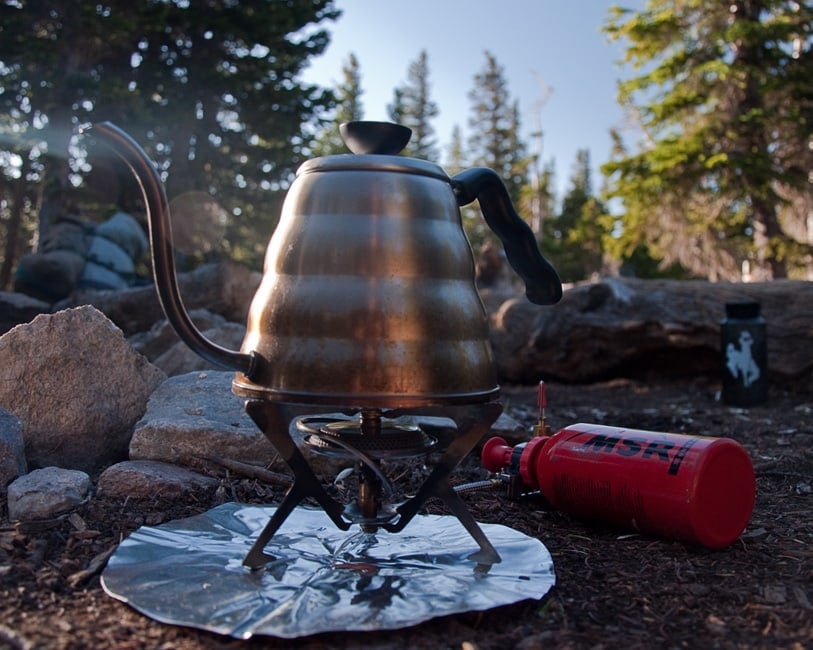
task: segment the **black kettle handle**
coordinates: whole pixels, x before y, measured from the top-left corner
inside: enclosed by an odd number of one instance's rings
[[[528,300],[535,304],[544,305],[554,304],[562,298],[562,287],[560,279],[555,269],[540,253],[533,231],[528,225],[515,211],[504,183],[496,172],[487,168],[471,168],[458,174],[451,179],[451,184],[459,205],[463,206],[477,199],[486,222],[491,229],[502,241],[507,259],[511,266],[524,281]]]

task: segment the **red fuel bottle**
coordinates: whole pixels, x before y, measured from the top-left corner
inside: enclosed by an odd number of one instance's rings
[[[756,485],[753,467],[747,452],[734,440],[727,438],[700,437],[591,424],[574,424],[550,436],[539,436],[512,448],[501,438],[492,438],[485,443],[482,453],[482,465],[491,472],[503,472],[518,480],[529,490],[539,490],[554,508],[579,518],[600,521],[648,534],[695,543],[711,549],[724,549],[737,539],[749,521],[755,501]]]

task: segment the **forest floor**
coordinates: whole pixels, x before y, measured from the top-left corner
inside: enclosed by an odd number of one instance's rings
[[[557,583],[542,600],[529,600],[485,611],[444,616],[402,630],[321,634],[291,640],[262,636],[242,641],[195,629],[159,623],[105,594],[99,583],[104,561],[124,537],[143,525],[154,525],[204,512],[218,503],[214,498],[183,502],[92,499],[71,517],[25,526],[11,524],[0,509],[0,648],[148,648],[165,649],[218,648],[418,648],[475,650],[518,648],[813,648],[813,396],[773,390],[768,403],[745,410],[728,407],[717,399],[718,386],[711,381],[647,382],[619,380],[583,386],[548,385],[548,424],[555,430],[577,422],[593,422],[647,430],[733,437],[749,451],[757,474],[757,501],[751,520],[741,538],[724,551],[710,551],[676,541],[649,537],[591,522],[578,521],[551,509],[538,497],[512,501],[495,491],[469,493],[463,497],[478,521],[503,524],[540,539],[552,554]],[[536,420],[535,387],[506,387],[502,394],[507,413],[529,426]],[[228,492],[247,502],[277,503],[281,490],[248,479],[226,478]],[[483,477],[477,457],[469,457],[453,475],[455,483]],[[427,510],[444,515],[444,506],[431,502]]]

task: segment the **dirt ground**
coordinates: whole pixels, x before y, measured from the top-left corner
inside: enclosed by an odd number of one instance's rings
[[[734,437],[748,449],[757,473],[758,497],[752,518],[742,537],[726,551],[711,551],[569,518],[548,508],[537,496],[513,502],[497,492],[476,492],[463,497],[479,521],[504,524],[541,539],[552,554],[558,583],[542,601],[525,601],[487,611],[447,616],[397,631],[319,635],[295,640],[256,637],[246,642],[192,629],[158,623],[105,594],[98,579],[107,556],[123,538],[142,525],[153,525],[206,511],[221,500],[224,492],[250,502],[275,503],[281,490],[247,479],[225,478],[218,494],[183,503],[116,501],[95,498],[69,518],[22,527],[9,523],[4,508],[0,512],[0,648],[180,648],[452,648],[465,650],[519,648],[813,648],[813,421],[813,395],[773,390],[767,404],[746,410],[727,407],[717,400],[718,384],[705,380],[671,383],[618,380],[589,386],[548,385],[548,421],[554,430],[581,421],[645,429]],[[535,420],[534,387],[507,387],[502,393],[507,412],[529,426]],[[454,480],[463,482],[484,476],[476,457],[467,459],[454,474]],[[429,511],[443,513],[443,505],[430,504]]]

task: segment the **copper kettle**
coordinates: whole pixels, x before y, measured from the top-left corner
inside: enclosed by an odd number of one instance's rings
[[[92,135],[110,147],[128,164],[141,186],[148,212],[156,287],[167,318],[184,342],[208,361],[236,371],[233,391],[247,397],[278,402],[367,407],[405,408],[442,404],[484,402],[494,398],[499,389],[489,342],[487,316],[474,284],[474,265],[471,249],[462,228],[459,207],[477,199],[487,223],[502,240],[509,263],[525,281],[527,298],[537,304],[555,304],[563,292],[556,271],[540,254],[532,231],[513,209],[504,185],[494,171],[476,167],[449,178],[439,166],[426,161],[397,155],[410,138],[409,128],[382,122],[350,122],[340,128],[352,153],[315,158],[302,164],[286,197],[279,222],[266,251],[263,280],[251,304],[246,335],[240,351],[226,350],[204,337],[192,322],[181,300],[175,271],[167,199],[156,170],[146,153],[126,133],[108,122],[92,126]]]

